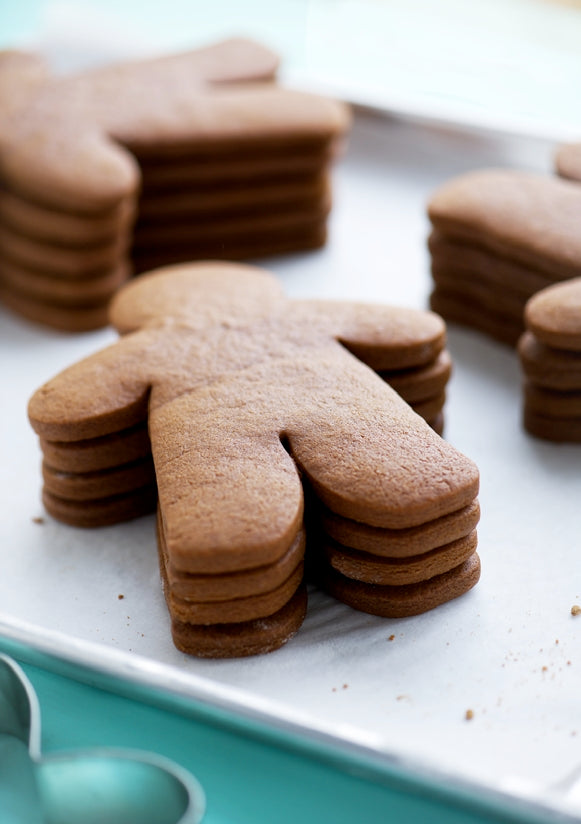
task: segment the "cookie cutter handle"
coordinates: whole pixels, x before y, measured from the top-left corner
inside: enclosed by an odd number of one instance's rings
[[[11,736],[26,744],[31,756],[36,759],[40,753],[40,711],[38,699],[34,690],[28,679],[16,662],[0,653],[0,736]]]
[[[4,655],[0,655],[0,820],[5,824],[41,824],[45,822],[38,783],[35,757],[39,755],[40,741],[40,713],[37,696],[25,675],[16,663]]]
[[[137,820],[142,824],[199,824],[205,812],[205,794],[197,779],[180,765],[155,753],[113,748],[97,748],[69,751],[42,756],[40,750],[40,707],[34,688],[18,664],[6,656],[0,655],[0,824],[132,824]]]
[[[202,788],[194,777],[175,763],[153,753],[129,750],[99,748],[60,753],[45,757],[38,778],[46,824],[132,824],[138,820],[141,824],[199,824],[205,812],[205,798]]]

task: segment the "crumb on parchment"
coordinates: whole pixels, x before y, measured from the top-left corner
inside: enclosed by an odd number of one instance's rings
[[[576,616],[581,614],[581,606],[577,604],[576,604],[571,607],[571,614],[572,616]]]
[[[465,720],[469,721],[473,719],[474,717],[474,711],[471,709],[467,709],[465,713]]]

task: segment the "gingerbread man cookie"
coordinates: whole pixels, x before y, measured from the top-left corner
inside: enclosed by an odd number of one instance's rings
[[[220,262],[171,267],[141,276],[123,288],[112,301],[111,320],[122,336],[117,343],[62,372],[35,393],[29,404],[29,417],[43,444],[55,445],[57,456],[85,449],[102,472],[119,473],[123,462],[147,461],[133,445],[147,420],[158,500],[158,543],[161,568],[175,644],[196,655],[229,656],[265,652],[281,645],[299,628],[305,614],[304,571],[305,546],[318,582],[350,605],[382,615],[415,614],[461,594],[476,583],[479,573],[476,539],[478,471],[474,464],[438,435],[382,378],[382,374],[423,368],[438,361],[445,342],[445,324],[433,313],[385,306],[285,298],[278,280],[261,269]],[[105,499],[112,503],[140,497],[134,478],[128,492]],[[107,450],[111,439],[116,439],[117,461]],[[143,475],[143,489],[150,487],[151,469]],[[54,486],[44,501],[59,499]]]
[[[78,331],[105,325],[110,298],[130,273],[173,262],[206,258],[241,259],[321,246],[325,239],[330,200],[330,163],[349,124],[346,106],[317,96],[284,89],[273,82],[279,60],[269,49],[240,38],[175,56],[104,67],[70,76],[53,76],[35,55],[0,54],[0,299],[28,318],[65,330]]]

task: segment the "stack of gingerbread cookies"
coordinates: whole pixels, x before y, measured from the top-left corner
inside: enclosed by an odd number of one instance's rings
[[[518,350],[522,367],[525,377],[523,422],[527,431],[537,437],[560,442],[581,442],[581,277],[542,290],[527,302],[525,311],[526,331],[519,341]]]
[[[366,523],[358,519],[346,518],[323,507],[319,515],[320,530],[318,544],[320,556],[315,566],[315,575],[325,589],[339,600],[363,611],[386,617],[399,618],[424,612],[451,599],[461,581],[475,581],[479,573],[476,527],[480,517],[479,502],[474,498],[468,504],[445,516],[430,518],[429,513],[407,513],[402,510],[394,520],[385,520],[390,526]]]
[[[110,525],[155,511],[157,497],[150,445],[145,423],[139,423],[134,426],[93,437],[79,438],[65,430],[61,437],[74,439],[59,440],[60,434],[55,432],[55,438],[43,437],[40,441],[42,451],[43,501],[45,508],[54,517],[73,526],[88,527]]]
[[[421,362],[405,368],[382,370],[379,374],[411,407],[418,414],[425,419],[436,432],[443,435],[444,427],[444,409],[446,398],[446,388],[452,372],[452,359],[447,349],[442,349],[426,363],[421,356],[417,359]]]
[[[581,187],[576,183],[553,176],[514,170],[489,169],[467,173],[446,183],[432,195],[428,207],[432,228],[429,244],[434,285],[430,306],[447,320],[474,328],[510,345],[515,345],[524,330],[523,311],[527,300],[540,289],[581,274],[581,235],[578,228],[581,211]]]
[[[318,247],[325,242],[327,219],[331,204],[330,167],[349,125],[348,110],[344,105],[321,97],[282,88],[274,82],[278,61],[273,52],[247,40],[234,40],[172,57],[105,67],[70,76],[55,76],[33,55],[6,53],[0,56],[0,260],[0,297],[7,306],[31,319],[63,330],[82,331],[106,325],[109,299],[132,273],[171,262],[199,259],[244,259]]]
[[[122,335],[117,343],[62,372],[37,391],[29,404],[29,415],[48,463],[48,443],[100,444],[104,451],[116,439],[117,455],[127,459],[127,439],[147,421],[158,499],[157,550],[174,643],[182,650],[199,656],[228,657],[267,652],[283,645],[299,628],[306,612],[305,559],[312,558],[320,584],[347,604],[378,615],[407,615],[425,611],[468,591],[478,581],[480,565],[476,549],[478,470],[474,464],[443,439],[382,379],[382,375],[431,368],[445,348],[445,325],[434,313],[374,305],[286,299],[278,280],[259,268],[225,263],[203,263],[169,267],[139,277],[119,291],[111,304],[111,321]],[[131,481],[128,496],[139,497],[152,477],[144,470],[142,487]],[[67,513],[53,507],[53,515],[67,521]],[[120,473],[119,459],[108,470]],[[130,464],[146,459],[132,454]]]

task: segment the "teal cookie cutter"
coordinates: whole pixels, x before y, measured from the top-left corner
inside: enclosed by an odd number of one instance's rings
[[[0,654],[0,821],[4,824],[125,824],[200,824],[205,808],[204,792],[198,782],[189,772],[167,759],[151,753],[132,750],[102,748],[70,751],[43,756],[40,749],[41,716],[39,702],[32,685],[20,667],[10,658]]]

